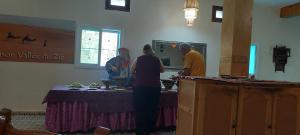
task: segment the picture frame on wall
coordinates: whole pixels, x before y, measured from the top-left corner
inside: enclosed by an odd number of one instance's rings
[[[223,7],[221,6],[215,6],[215,4],[212,8],[212,22],[217,22],[221,23],[222,22],[223,14]]]
[[[130,0],[105,0],[105,9],[108,10],[115,10],[127,12],[130,12]]]

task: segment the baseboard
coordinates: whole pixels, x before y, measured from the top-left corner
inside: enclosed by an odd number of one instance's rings
[[[45,112],[43,111],[14,111],[13,110],[12,115],[45,115]]]

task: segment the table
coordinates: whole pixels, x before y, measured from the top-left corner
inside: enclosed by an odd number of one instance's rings
[[[65,85],[59,85],[50,90],[44,99],[43,103],[47,103],[46,115],[45,122],[46,127],[49,131],[58,133],[69,132],[76,132],[81,131],[85,132],[98,126],[103,126],[109,128],[113,131],[131,131],[135,129],[135,127],[132,98],[132,90],[104,90],[100,89],[94,90],[88,90],[88,87],[84,87],[79,90],[69,90]],[[176,125],[177,103],[177,91],[162,91],[160,100],[159,109],[159,113],[157,123],[157,128],[174,128]]]

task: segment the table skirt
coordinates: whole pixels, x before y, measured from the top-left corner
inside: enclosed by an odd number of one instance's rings
[[[109,128],[113,131],[131,131],[135,129],[134,114],[133,112],[96,112],[90,111],[88,105],[90,104],[87,102],[79,102],[75,101],[73,102],[47,102],[47,105],[45,123],[46,127],[49,131],[58,133],[69,132],[85,132],[98,126],[101,126]],[[165,106],[159,108],[158,112],[157,127],[159,129],[175,127],[176,123],[177,106]]]

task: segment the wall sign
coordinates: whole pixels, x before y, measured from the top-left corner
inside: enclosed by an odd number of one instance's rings
[[[288,61],[288,57],[292,56],[291,55],[290,48],[288,48],[285,46],[275,46],[277,47],[273,48],[273,61],[275,64],[275,72],[277,71],[281,71],[285,72],[285,65],[286,65]]]
[[[47,28],[31,26],[16,24],[12,24],[0,23],[0,61],[9,61],[28,62],[51,63],[65,63],[72,64],[74,63],[75,41],[75,31],[68,31],[59,29]]]

